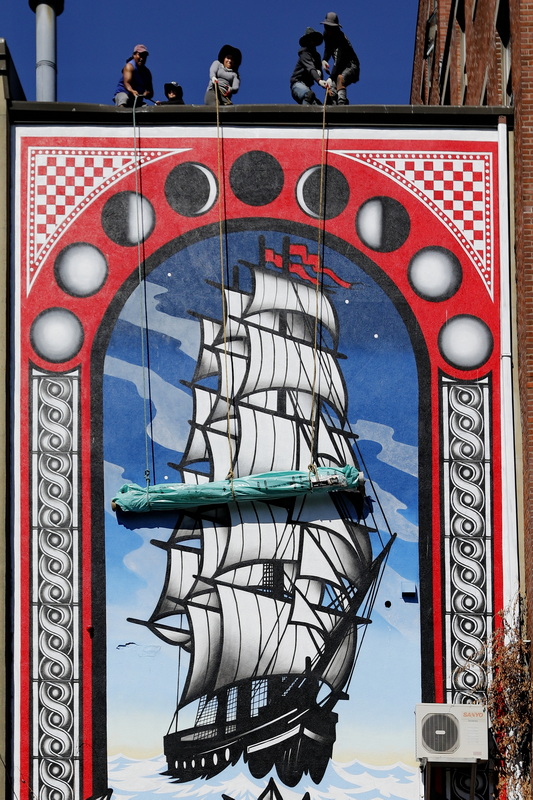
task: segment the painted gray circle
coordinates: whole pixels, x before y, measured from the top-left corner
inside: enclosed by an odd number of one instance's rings
[[[69,360],[75,356],[81,348],[84,340],[83,326],[77,316],[67,309],[57,307],[45,310],[35,319],[31,327],[30,336],[32,347],[41,358],[54,363],[61,363]]]
[[[187,162],[175,166],[168,175],[165,184],[165,196],[170,207],[180,215],[191,217],[202,215],[212,208],[218,198],[218,187],[217,180],[213,172],[204,165],[194,162]]]
[[[491,355],[493,348],[493,339],[491,331],[485,322],[474,316],[465,314],[453,317],[440,329],[438,343],[441,354],[450,365],[462,370],[468,370],[475,369],[483,365]]]
[[[461,286],[463,274],[461,265],[458,258],[451,251],[439,246],[431,246],[422,249],[413,256],[408,268],[408,279],[411,286],[418,296],[428,301],[439,302],[451,298]]]
[[[332,219],[344,211],[348,203],[349,197],[349,185],[344,175],[336,167],[315,165],[306,170],[299,178],[296,189],[296,198],[299,206],[308,216],[318,219]]]
[[[108,273],[108,266],[105,256],[98,248],[88,243],[78,242],[67,246],[60,253],[54,262],[54,270],[57,282],[63,291],[77,297],[89,297],[99,291],[105,283]]]
[[[124,191],[116,194],[107,201],[102,212],[102,226],[107,236],[117,244],[127,247],[136,245],[149,237],[155,226],[155,212],[151,203],[143,196],[131,191]]]
[[[378,196],[365,201],[358,211],[356,218],[356,227],[357,233],[362,242],[376,252],[391,252],[402,246],[408,237],[410,230],[410,220],[408,212],[400,202],[393,198],[385,196]]]
[[[267,205],[272,202],[279,196],[284,184],[284,175],[283,170],[278,160],[272,154],[257,150],[245,153],[236,159],[230,171],[230,185],[233,192],[240,201],[254,207]]]

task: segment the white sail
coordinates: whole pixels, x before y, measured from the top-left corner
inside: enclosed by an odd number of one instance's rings
[[[200,384],[196,384],[191,387],[193,392],[194,422],[199,426],[206,424],[212,413],[213,408],[218,398],[218,393],[212,389],[206,387]]]
[[[290,280],[279,274],[269,271],[258,271],[254,272],[255,282],[255,290],[253,298],[246,310],[246,315],[249,317],[262,311],[276,309],[284,312],[289,311],[299,312],[306,315],[314,320],[318,306],[318,318],[328,329],[332,335],[336,336],[337,327],[336,316],[331,304],[325,295],[321,292],[317,295],[316,288],[307,285],[295,280]]]
[[[220,563],[220,573],[244,563],[254,561],[265,562],[269,560],[297,560],[300,543],[299,530],[287,524],[287,510],[281,506],[258,502],[235,504],[231,510],[231,534],[228,538],[225,551]]]
[[[331,635],[332,632],[339,621],[339,615],[311,603],[309,603],[303,592],[299,591],[297,581],[296,586],[297,590],[295,594],[293,606],[290,618],[291,624],[300,624],[316,628],[323,633],[324,637]]]
[[[355,626],[349,626],[345,633],[334,654],[326,666],[321,671],[322,679],[334,690],[340,691],[343,690],[348,680],[354,664],[357,638],[357,630]]]
[[[317,456],[321,465],[328,466],[350,465],[354,466],[356,463],[351,443],[353,436],[350,440],[350,435],[337,430],[329,426],[321,418],[318,428]]]
[[[249,359],[239,354],[229,352],[223,353],[223,345],[220,345],[220,349],[216,351],[219,359],[218,373],[220,377],[219,382],[219,399],[213,414],[213,418],[221,418],[226,415],[228,403],[234,402],[235,397],[239,396],[242,390],[249,364]]]
[[[362,573],[366,574],[368,570],[368,562],[362,561],[359,554],[355,550],[351,542],[347,541],[346,537],[339,537],[332,531],[323,527],[316,529],[306,529],[303,539],[300,566],[300,575],[308,577],[317,577],[328,583],[342,587],[346,585],[346,581],[355,586],[361,583]]]
[[[218,374],[218,361],[214,350],[213,345],[220,331],[220,324],[201,316],[200,321],[201,321],[202,343],[200,349],[200,353],[193,380],[198,381],[210,376]]]
[[[298,500],[293,513],[294,518],[301,524],[305,524],[307,528],[326,532],[330,531],[346,541],[349,546],[354,548],[358,553],[362,562],[370,565],[372,561],[372,551],[370,539],[367,527],[342,518],[332,496],[328,493],[321,496],[304,497]]]
[[[299,426],[296,420],[269,413],[261,409],[252,407],[243,402],[239,406],[238,410],[242,431],[246,434],[240,437],[236,460],[239,475],[243,476],[266,472],[298,469],[297,462],[299,447]],[[309,450],[307,449],[306,456],[309,464]]]
[[[283,336],[250,326],[250,352],[249,369],[242,392],[245,395],[270,388],[291,389],[309,393],[315,391],[316,397],[330,403],[338,413],[343,413],[346,406],[346,398],[343,380],[336,360],[331,353],[321,351],[315,354],[312,346],[306,343],[284,338]]]
[[[183,458],[182,463],[184,464],[207,460],[209,457],[209,453],[206,444],[205,436],[203,430],[200,428],[195,426],[192,431],[186,451],[186,457]]]
[[[158,616],[174,613],[177,607],[184,609],[183,601],[191,596],[193,588],[197,583],[196,575],[198,574],[201,556],[200,550],[196,551],[175,545],[169,549],[169,559],[167,581],[165,594],[160,603],[158,610]]]
[[[290,625],[291,604],[268,596],[225,584],[218,584],[224,627],[219,669],[215,689],[246,679],[276,675],[302,675],[306,668],[306,659],[318,656],[324,643],[322,637],[317,631],[302,625]]]
[[[165,622],[151,621],[153,622],[147,623],[148,627],[160,638],[169,644],[176,646],[180,646],[188,652],[190,652],[192,640],[190,631],[188,630],[175,627]]]
[[[218,430],[211,428],[204,431],[209,444],[209,455],[212,466],[212,476],[211,480],[215,481],[220,480],[224,480],[232,467],[232,460],[236,451],[235,435],[230,435],[229,442],[227,433],[224,429]]]
[[[207,519],[203,521],[202,542],[202,559],[199,574],[201,578],[210,579],[218,572],[219,566],[223,560],[227,548],[230,535],[230,528],[225,524],[221,524]]]
[[[220,611],[197,603],[189,603],[188,610],[190,623],[193,634],[194,647],[191,656],[187,681],[181,700],[181,705],[186,705],[204,694],[213,687],[219,664],[221,645],[221,616]]]

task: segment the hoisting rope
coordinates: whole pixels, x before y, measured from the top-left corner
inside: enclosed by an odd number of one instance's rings
[[[141,365],[143,392],[143,410],[145,453],[145,478],[147,491],[150,484],[149,447],[148,424],[148,402],[151,408],[151,392],[150,383],[147,379],[146,362],[147,330],[145,326],[146,310],[145,293],[143,289],[142,251],[141,246],[143,228],[142,211],[139,182],[140,164],[138,150],[136,115],[136,104],[140,96],[136,95],[133,104],[133,140],[135,171],[135,207],[137,230],[137,259],[138,283],[140,310],[141,361]]]
[[[326,139],[326,106],[329,95],[329,88],[327,86],[322,109],[322,124],[320,168],[319,207],[319,218],[317,242],[318,247],[317,262],[317,277],[315,287],[315,313],[313,343],[313,374],[311,398],[311,428],[310,451],[310,463],[308,468],[310,476],[317,474],[317,468],[315,456],[317,415],[316,396],[318,346],[319,302],[321,296],[323,257],[323,227],[325,230],[324,185],[325,181]]]
[[[220,121],[220,111],[218,83],[214,83],[214,88],[216,111],[217,151],[217,175],[219,187],[218,209],[219,213],[219,250],[221,283],[222,317],[223,346],[225,381],[226,407],[226,427],[229,455],[229,469],[226,479],[230,481],[231,493],[235,497],[233,485],[234,474],[233,467],[233,449],[231,437],[230,391],[229,384],[229,362],[227,344],[227,301],[225,285],[224,232],[224,202],[225,196],[224,185],[222,139]]]

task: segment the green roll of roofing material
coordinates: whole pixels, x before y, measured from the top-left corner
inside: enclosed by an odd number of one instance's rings
[[[348,465],[340,468],[330,467],[319,467],[314,471],[285,471],[273,472],[198,484],[159,484],[143,487],[136,484],[124,484],[112,500],[112,507],[123,511],[141,513],[179,509],[243,501],[260,500],[266,501],[287,498],[309,493],[329,492],[339,490],[361,490],[364,482],[363,474],[355,467]]]

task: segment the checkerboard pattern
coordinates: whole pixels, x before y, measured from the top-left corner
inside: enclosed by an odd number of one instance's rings
[[[368,153],[354,152],[351,157],[385,173],[409,190],[430,208],[449,228],[472,259],[491,297],[493,296],[493,268],[491,155],[486,153],[437,154],[433,153]]]
[[[28,259],[29,266],[28,283],[29,288],[41,265],[53,245],[77,215],[101,193],[134,169],[136,162],[144,165],[163,154],[159,151],[151,151],[140,156],[133,148],[100,150],[85,148],[42,148],[29,148]]]

